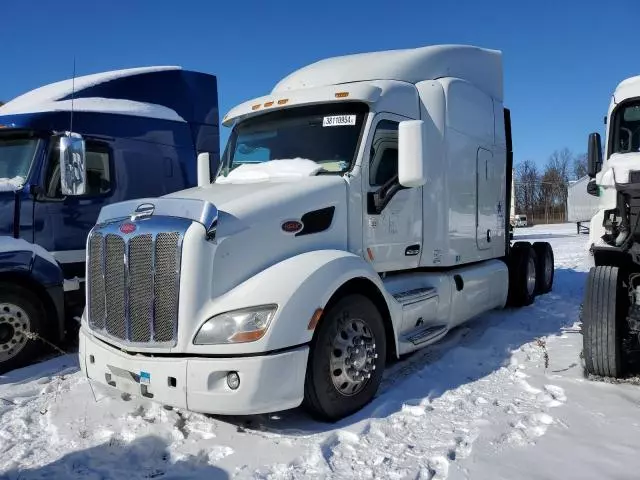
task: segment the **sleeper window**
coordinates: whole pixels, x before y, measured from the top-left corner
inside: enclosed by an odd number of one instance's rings
[[[382,120],[377,124],[371,148],[369,171],[369,181],[371,186],[381,186],[393,178],[398,175],[398,146],[397,142],[398,128],[398,122],[387,120]]]

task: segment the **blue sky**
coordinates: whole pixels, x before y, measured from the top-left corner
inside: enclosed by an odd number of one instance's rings
[[[318,2],[286,1],[133,1],[87,2],[68,0],[61,2],[1,2],[0,42],[3,46],[0,76],[0,98],[5,101],[36,86],[71,77],[74,54],[79,75],[114,69],[151,65],[177,65],[218,75],[221,116],[236,103],[267,93],[280,78],[299,67],[325,57],[358,52],[420,46],[439,43],[465,43],[503,50],[505,74],[505,104],[512,110],[515,162],[528,158],[542,165],[553,150],[567,147],[576,153],[585,151],[589,131],[603,131],[603,120],[614,86],[625,77],[640,74],[640,52],[635,22],[640,16],[639,0],[620,0],[608,6],[594,0],[538,0],[530,2],[498,0],[346,1],[323,0]],[[221,134],[225,141],[229,132],[223,128]]]

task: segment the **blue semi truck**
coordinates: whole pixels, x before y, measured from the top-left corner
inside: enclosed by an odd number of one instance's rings
[[[150,67],[105,72],[71,79],[44,86],[19,96],[0,107],[0,372],[32,363],[45,349],[47,343],[59,344],[78,326],[73,317],[79,316],[84,306],[85,247],[87,234],[95,223],[101,208],[108,204],[141,197],[154,197],[195,186],[197,182],[197,156],[208,155],[211,172],[215,172],[219,161],[219,126],[217,80],[214,75],[171,67]],[[80,168],[84,175],[75,175]]]

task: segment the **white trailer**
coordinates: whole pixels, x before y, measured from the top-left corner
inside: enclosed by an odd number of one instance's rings
[[[166,404],[199,412],[222,414],[255,414],[305,406],[317,417],[335,421],[358,410],[375,396],[387,360],[433,344],[457,326],[491,309],[532,304],[536,295],[552,290],[554,255],[548,242],[510,244],[508,233],[511,192],[512,157],[510,111],[503,106],[502,52],[470,46],[446,45],[344,56],[318,61],[283,78],[268,95],[237,105],[222,120],[233,129],[213,184],[210,180],[206,154],[198,160],[199,187],[160,197],[105,206],[87,241],[87,306],[82,319],[79,354],[82,371],[92,380]]]
[[[577,233],[589,233],[589,229],[588,225],[593,217],[597,212],[599,208],[599,198],[588,193],[587,189],[587,185],[591,178],[587,175],[572,183],[568,188],[567,199],[567,218],[569,222],[576,223]]]

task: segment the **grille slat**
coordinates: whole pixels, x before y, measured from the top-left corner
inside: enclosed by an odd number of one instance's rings
[[[89,244],[89,260],[88,264],[89,276],[89,300],[90,306],[89,310],[90,318],[90,324],[93,328],[100,329],[105,329],[105,281],[103,272],[104,242],[103,236],[98,234],[91,237]]]
[[[106,246],[105,277],[106,299],[106,328],[107,332],[116,337],[126,339],[125,308],[125,265],[124,261],[125,255],[125,242],[121,237],[111,234],[107,234],[105,240]]]
[[[177,269],[178,259],[176,254],[178,250],[179,233],[162,233],[157,236],[155,253],[156,257],[156,276],[154,296],[155,296],[155,320],[154,327],[156,340],[162,342],[168,341],[174,338],[176,301],[178,296],[177,285]]]
[[[88,301],[89,324],[91,328],[127,343],[149,345],[174,345],[177,338],[177,324],[180,260],[183,236],[188,225],[181,221],[179,231],[141,231],[136,234],[120,235],[116,226],[99,228],[90,235],[88,249],[89,254],[87,271],[89,291]]]
[[[129,313],[131,342],[149,342],[151,338],[153,287],[153,275],[152,234],[136,236],[129,242]]]

